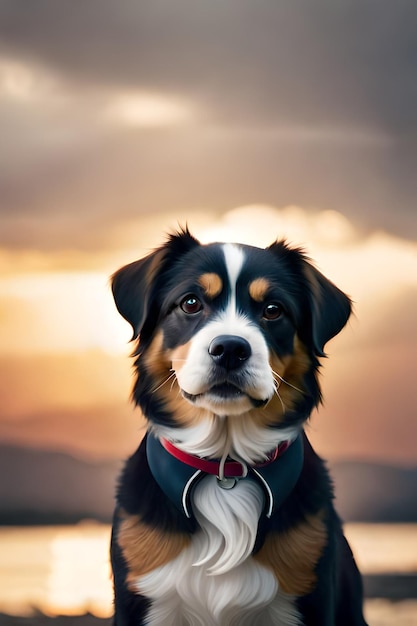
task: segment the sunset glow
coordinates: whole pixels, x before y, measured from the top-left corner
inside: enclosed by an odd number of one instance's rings
[[[0,278],[1,299],[3,311],[3,323],[0,328],[1,353],[6,354],[63,352],[79,352],[95,349],[111,353],[124,353],[126,343],[130,337],[125,324],[115,316],[108,276],[103,273],[66,273],[46,272],[41,274],[24,274]]]
[[[413,435],[416,426],[412,416],[412,366],[416,339],[414,328],[415,301],[409,299],[417,287],[417,244],[382,232],[361,235],[347,218],[333,211],[311,213],[300,207],[278,208],[260,205],[237,208],[225,214],[221,220],[193,219],[188,226],[204,242],[215,240],[244,242],[264,247],[283,235],[292,244],[304,246],[321,270],[354,299],[355,317],[330,347],[331,359],[325,366],[324,386],[326,403],[313,422],[311,436],[330,458],[339,456],[380,459],[390,450],[391,459],[403,463],[412,462],[415,455]],[[163,227],[153,232],[151,222],[146,226],[121,221],[115,231],[114,246],[101,261],[104,271],[55,271],[47,253],[43,253],[45,270],[30,272],[32,257],[27,256],[26,267],[19,265],[17,274],[6,264],[0,282],[2,323],[0,327],[1,361],[32,358],[38,367],[10,367],[3,377],[3,413],[0,430],[9,441],[28,441],[32,430],[37,433],[33,443],[52,442],[60,447],[86,452],[85,439],[76,442],[82,413],[98,408],[93,423],[99,424],[103,403],[121,407],[115,411],[124,414],[130,389],[129,341],[132,329],[115,310],[109,283],[110,274],[123,264],[136,259],[164,240]],[[36,426],[39,414],[52,412],[79,412],[70,423],[57,421],[56,428],[43,434]],[[123,451],[105,442],[106,430],[100,427],[91,453],[111,449],[116,456]],[[396,355],[393,363],[401,364],[381,369],[381,355],[387,348]],[[395,423],[390,421],[400,398],[408,394],[410,398]],[[400,318],[402,333],[409,332],[407,338],[388,322]],[[401,446],[394,445],[404,431],[410,434]],[[29,421],[23,431],[15,417]],[[175,220],[164,231],[176,229]],[[33,265],[42,266],[37,255]],[[366,423],[360,418],[364,411],[367,416]],[[81,262],[73,256],[75,268]],[[333,416],[327,424],[326,415]]]

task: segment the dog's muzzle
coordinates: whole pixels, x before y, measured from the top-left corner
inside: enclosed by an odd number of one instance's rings
[[[258,408],[267,404],[271,397],[257,398],[256,388],[251,383],[248,373],[248,362],[252,355],[252,347],[248,340],[238,335],[223,334],[217,336],[210,341],[207,350],[211,363],[207,376],[207,380],[199,393],[193,394],[181,388],[182,396],[193,404],[197,403],[204,398],[205,401],[218,405],[225,403],[229,406],[247,400],[251,407]]]

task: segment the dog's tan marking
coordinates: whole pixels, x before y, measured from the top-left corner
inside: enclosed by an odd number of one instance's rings
[[[273,371],[279,376],[275,376],[278,386],[278,391],[284,404],[287,409],[294,409],[296,401],[300,399],[300,393],[305,391],[303,382],[305,374],[311,368],[311,360],[304,345],[296,335],[294,339],[294,349],[292,354],[281,358],[274,353],[271,353],[270,360],[270,364]],[[281,376],[282,380],[278,377]]]
[[[273,571],[282,591],[291,595],[300,596],[311,592],[314,588],[317,579],[315,569],[327,542],[327,533],[326,526],[323,520],[324,515],[321,511],[318,515],[310,516],[305,521],[294,528],[282,533],[272,533],[267,536],[261,550],[254,557],[259,562]]]
[[[251,282],[249,286],[249,293],[252,299],[258,302],[263,302],[265,299],[268,292],[270,288],[270,282],[265,278],[260,277]]]
[[[201,407],[197,407],[186,400],[178,393],[169,395],[168,405],[171,412],[176,423],[184,427],[191,427],[195,426],[207,417],[207,411]]]
[[[176,377],[174,382],[163,391],[166,404],[176,423],[185,427],[192,426],[196,421],[196,415],[199,411],[181,396],[181,392]],[[172,369],[176,372],[182,368],[188,356],[188,353],[191,347],[191,342],[187,342],[171,351],[169,355],[172,363]]]
[[[163,335],[162,331],[158,331],[147,350],[140,358],[143,359],[147,370],[151,373],[154,383],[152,391],[164,405],[166,409],[172,416],[174,421],[180,426],[187,427],[196,425],[207,414],[204,410],[194,406],[182,397],[180,389],[174,371],[180,369],[186,358],[191,344],[189,342],[172,350],[164,350],[163,345]]]
[[[137,578],[176,558],[184,548],[188,545],[190,540],[188,535],[179,533],[165,533],[146,524],[136,515],[130,515],[121,511],[121,519],[117,534],[117,542],[121,549],[123,556],[128,568],[127,582],[129,587],[133,586]]]
[[[284,416],[285,412],[294,408],[301,394],[305,392],[303,381],[305,373],[310,369],[311,363],[306,350],[302,342],[296,336],[294,340],[294,346],[293,353],[280,357],[271,351],[269,362],[274,374],[277,386],[277,391],[265,407],[254,409],[251,413],[251,417],[258,426],[263,427],[267,427],[280,422]]]
[[[211,300],[213,299],[221,293],[223,286],[223,282],[221,278],[218,274],[214,273],[205,273],[199,277],[198,282],[202,288],[206,296]]]
[[[153,391],[162,402],[177,424],[184,427],[194,426],[198,423],[200,419],[206,415],[205,411],[192,405],[182,397],[175,373],[181,368],[187,357],[192,343],[188,342],[172,350],[163,350],[163,334],[160,330],[155,336],[146,352],[141,358],[143,358],[147,369],[152,375],[154,382]]]
[[[163,348],[163,335],[162,331],[158,331],[146,351],[140,358],[143,359],[145,365],[148,371],[153,375],[155,382],[155,388],[170,374],[170,361],[166,353]]]
[[[189,351],[191,347],[191,341],[186,343],[175,348],[167,354],[171,361],[173,369],[178,370],[183,366],[188,356]]]

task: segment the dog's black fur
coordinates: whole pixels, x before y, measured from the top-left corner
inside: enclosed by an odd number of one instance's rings
[[[271,364],[283,363],[277,395],[272,398],[259,398],[256,391],[247,393],[246,380],[236,365],[225,376],[222,364],[222,379],[217,379],[219,366],[213,365],[211,375],[216,402],[230,406],[235,396],[248,403],[247,414],[271,431],[271,442],[278,432],[289,428],[300,429],[304,453],[302,469],[292,492],[271,516],[260,515],[252,557],[274,571],[281,588],[293,597],[303,626],[366,626],[362,612],[362,589],[361,578],[334,508],[332,484],[324,463],[313,450],[303,430],[303,425],[321,398],[318,376],[319,359],[324,356],[324,344],[343,328],[351,311],[350,300],[311,265],[303,252],[278,242],[264,250],[241,245],[242,261],[236,283],[237,310],[249,320],[248,336],[256,332],[267,344]],[[113,276],[113,292],[118,310],[131,323],[137,343],[135,354],[136,379],[132,396],[153,430],[162,427],[184,432],[206,414],[207,407],[199,404],[205,393],[193,394],[181,388],[179,380],[168,381],[179,349],[192,345],[195,337],[216,320],[229,304],[231,287],[222,244],[203,246],[186,230],[170,237],[167,243],[145,258],[121,269]],[[200,527],[195,515],[187,517],[164,492],[150,469],[146,452],[147,434],[136,452],[127,462],[119,482],[112,538],[112,558],[115,592],[115,626],[137,626],[147,623],[154,602],[142,593],[137,579],[174,558],[180,551],[172,545],[183,541],[184,550]],[[249,624],[294,624],[294,622],[255,620]],[[214,288],[201,280],[202,275],[218,282]],[[198,624],[180,620],[160,624]],[[274,570],[275,554],[283,570]],[[228,420],[240,420],[240,415],[234,414]],[[225,626],[230,623],[226,620],[213,623]]]

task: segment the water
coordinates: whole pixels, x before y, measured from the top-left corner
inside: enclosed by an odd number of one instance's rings
[[[93,523],[86,523],[72,526],[30,527],[10,527],[0,528],[0,612],[18,615],[29,615],[34,607],[49,615],[75,615],[89,612],[99,617],[111,616],[112,610],[112,588],[109,559],[110,526]]]
[[[77,615],[89,612],[99,617],[109,617],[112,613],[112,589],[109,559],[110,526],[94,523],[84,523],[72,526],[30,527],[0,527],[0,612],[18,615],[30,615],[34,607],[49,615]],[[417,525],[385,525],[347,524],[346,533],[353,548],[358,562],[364,574],[404,574],[417,573]],[[394,604],[382,599],[367,601],[366,611],[371,626],[417,626],[417,603],[415,599],[405,600]]]

